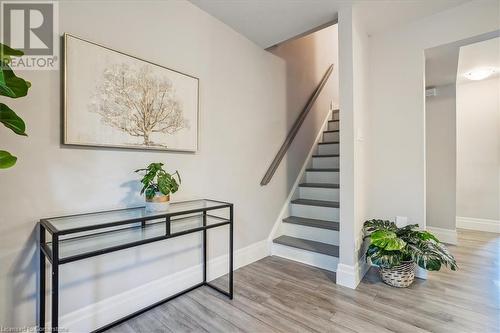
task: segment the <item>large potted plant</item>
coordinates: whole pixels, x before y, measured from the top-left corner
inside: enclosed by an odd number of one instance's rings
[[[146,168],[135,170],[136,173],[144,173],[143,177],[141,180],[142,185],[141,194],[145,194],[146,202],[146,210],[151,211],[161,211],[168,210],[170,199],[170,195],[178,191],[181,180],[180,174],[177,171],[172,174],[166,172],[163,168],[164,163],[152,163]],[[177,180],[173,177],[176,176]]]
[[[431,271],[439,271],[443,265],[449,267],[452,271],[457,269],[456,260],[443,244],[431,233],[427,231],[418,230],[418,224],[414,224],[398,228],[394,222],[383,220],[368,220],[364,224],[365,239],[370,239],[370,244],[366,252],[366,259],[371,261],[375,265],[379,267],[382,279],[385,283],[395,287],[408,287],[414,281],[416,265],[424,269]]]

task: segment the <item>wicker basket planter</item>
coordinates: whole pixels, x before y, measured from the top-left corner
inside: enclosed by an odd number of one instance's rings
[[[405,288],[409,286],[413,283],[415,276],[415,270],[416,266],[413,261],[406,261],[408,262],[403,262],[399,265],[391,268],[380,268],[380,272],[383,282],[389,285],[394,287]]]

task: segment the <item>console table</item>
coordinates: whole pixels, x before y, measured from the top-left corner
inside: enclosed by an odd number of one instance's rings
[[[52,331],[57,331],[58,323],[59,266],[68,263],[153,242],[162,241],[172,238],[198,232],[203,232],[203,281],[191,287],[106,325],[93,332],[101,332],[122,322],[194,289],[203,286],[207,286],[233,299],[233,204],[214,200],[203,199],[182,202],[171,203],[168,211],[162,212],[147,212],[144,207],[132,208],[68,216],[41,219],[39,223],[40,241],[39,303],[38,326],[41,331],[45,331],[45,306],[46,276],[45,267],[47,258],[51,265],[51,321]],[[225,291],[207,282],[207,230],[221,227],[229,225],[229,290]]]

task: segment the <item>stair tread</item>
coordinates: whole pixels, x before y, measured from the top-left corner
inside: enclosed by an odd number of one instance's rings
[[[303,225],[305,226],[318,228],[338,231],[339,229],[339,222],[330,221],[315,219],[306,218],[294,216],[290,216],[284,219],[283,218],[283,222],[294,224]]]
[[[329,122],[339,122],[339,120],[329,120]]]
[[[339,208],[339,202],[331,201],[318,200],[306,199],[296,199],[291,201],[292,204],[308,205],[313,206],[327,207],[334,208]]]
[[[339,188],[339,184],[329,183],[314,183],[307,182],[299,184],[299,187],[305,187],[322,188],[326,188],[337,189]]]
[[[306,171],[309,172],[338,172],[341,170],[338,168],[307,168]]]
[[[339,247],[334,245],[304,239],[283,235],[273,240],[274,243],[297,248],[309,251],[323,254],[335,257],[339,257]]]
[[[319,158],[324,157],[339,157],[339,154],[315,154],[311,156],[314,157],[321,157]]]
[[[333,144],[338,144],[341,142],[337,141],[329,141],[325,142],[321,142],[317,143],[320,145]]]
[[[339,132],[339,130],[325,130],[327,131],[323,131],[323,133],[328,133]]]

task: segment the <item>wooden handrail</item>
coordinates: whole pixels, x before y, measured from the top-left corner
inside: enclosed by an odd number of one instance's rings
[[[269,167],[260,184],[263,186],[268,184],[273,176],[283,158],[300,128],[305,119],[315,102],[329,78],[333,70],[333,63],[327,70],[323,77],[321,81],[309,99],[305,107],[296,120],[277,154]]]

